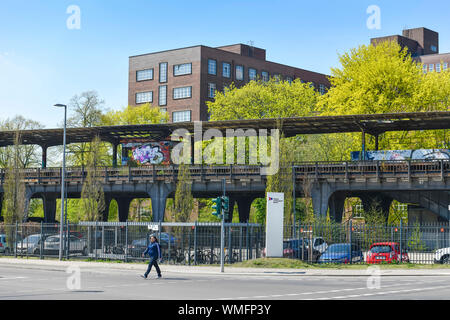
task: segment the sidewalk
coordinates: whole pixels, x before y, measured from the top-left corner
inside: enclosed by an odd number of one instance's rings
[[[285,276],[370,276],[374,272],[369,272],[368,268],[356,269],[336,269],[332,268],[308,269],[289,269],[255,268],[241,268],[225,266],[224,273],[220,273],[220,266],[193,266],[171,265],[160,264],[162,272],[206,274],[248,275],[271,276],[276,275]],[[58,270],[64,269],[70,266],[77,266],[82,269],[94,271],[115,270],[126,270],[142,272],[146,268],[146,264],[138,263],[91,262],[73,260],[69,261],[47,260],[20,258],[0,258],[0,270],[2,266],[17,266],[47,269],[58,268]],[[383,269],[379,268],[381,276],[450,276],[450,269]]]

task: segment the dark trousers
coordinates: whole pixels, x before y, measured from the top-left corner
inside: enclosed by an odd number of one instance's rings
[[[151,270],[152,266],[155,266],[155,268],[157,272],[158,276],[161,276],[161,272],[157,262],[158,259],[156,258],[151,257],[149,262],[147,270],[145,274],[145,277],[147,277]]]

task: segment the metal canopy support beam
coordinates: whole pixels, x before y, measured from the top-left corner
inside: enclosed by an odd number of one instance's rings
[[[47,153],[48,147],[45,145],[43,145],[41,146],[42,150],[42,159],[41,166],[42,168],[46,168],[47,166]]]

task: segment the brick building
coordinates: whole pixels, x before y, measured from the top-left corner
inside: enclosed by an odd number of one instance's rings
[[[398,43],[402,48],[406,47],[416,61],[423,63],[424,72],[440,72],[449,70],[450,60],[450,53],[439,54],[439,34],[436,32],[423,27],[421,28],[409,29],[403,30],[402,35],[395,35],[376,38],[371,39],[371,43],[375,45],[378,43],[385,41],[393,41]]]
[[[298,78],[305,82],[312,83],[318,92],[324,93],[331,86],[326,75],[269,61],[266,60],[266,50],[242,44],[237,44],[214,48],[201,45],[134,56],[129,57],[129,82],[128,105],[137,105],[148,102],[169,113],[170,121],[174,122],[185,121],[208,120],[209,118],[206,101],[213,101],[215,91],[222,91],[233,82],[238,88],[254,79],[267,80],[271,77],[279,77],[285,80],[293,80]]]

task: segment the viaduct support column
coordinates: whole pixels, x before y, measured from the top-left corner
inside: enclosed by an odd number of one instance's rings
[[[116,198],[116,199],[118,206],[118,210],[119,222],[126,222],[128,218],[129,212],[130,204],[133,199],[134,198],[126,197],[119,197],[121,198]]]
[[[328,209],[329,201],[331,194],[333,193],[329,185],[324,183],[314,183],[311,191],[311,195],[313,207],[314,215],[318,215],[324,218],[326,217]]]
[[[239,217],[239,221],[240,223],[244,223],[248,222],[249,218],[251,205],[255,198],[256,197],[240,197],[236,199],[236,200],[238,207]]]
[[[43,202],[44,216],[44,223],[53,223],[57,220],[55,220],[56,214],[56,208],[57,196],[52,194],[44,194],[42,197]]]
[[[105,207],[102,213],[102,220],[103,222],[107,222],[108,220],[110,204],[112,199],[113,198],[109,195],[105,195]]]
[[[163,222],[165,213],[166,202],[167,198],[172,191],[173,188],[172,185],[164,183],[158,183],[152,185],[148,193],[151,199],[152,208],[153,222]]]

